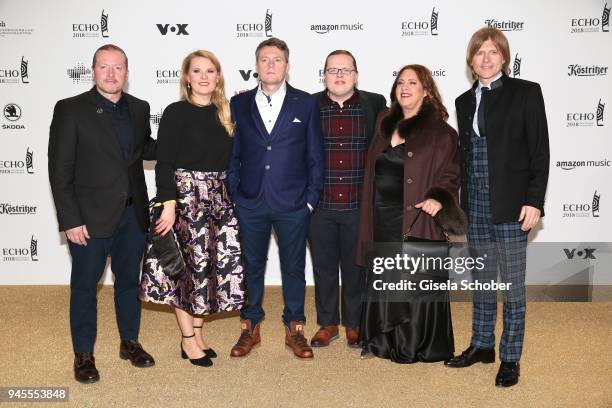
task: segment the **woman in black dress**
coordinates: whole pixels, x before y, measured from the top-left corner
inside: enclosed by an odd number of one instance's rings
[[[465,218],[457,203],[460,175],[458,136],[454,129],[446,123],[447,113],[429,69],[420,65],[407,65],[400,70],[392,87],[391,94],[392,106],[378,119],[377,130],[367,157],[360,222],[360,248],[362,252],[367,242],[438,241],[446,241],[445,230],[452,233],[462,233],[465,229]],[[371,354],[400,363],[410,363],[420,361],[439,361],[451,358],[454,346],[449,300],[447,292],[422,293],[406,293],[404,298],[393,298],[388,292],[372,290],[371,274],[367,283],[360,332],[360,341],[364,349],[363,357]]]
[[[216,354],[204,341],[202,335],[203,315],[240,309],[244,306],[243,274],[240,243],[238,237],[238,224],[225,182],[226,172],[231,154],[233,125],[230,119],[229,104],[224,92],[224,80],[219,62],[212,52],[199,50],[190,54],[183,60],[181,80],[182,100],[165,108],[158,131],[158,159],[156,167],[157,197],[164,207],[154,232],[163,235],[174,228],[186,265],[186,271],[177,279],[171,279],[164,274],[153,256],[145,256],[141,287],[141,300],[172,305],[182,334],[181,355],[195,365],[210,366]]]

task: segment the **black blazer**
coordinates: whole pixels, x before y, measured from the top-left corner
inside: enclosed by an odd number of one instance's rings
[[[377,116],[386,106],[386,100],[384,96],[379,94],[360,90],[356,90],[359,96],[360,103],[364,112],[366,123],[366,134],[368,138],[368,147],[370,144],[374,133]],[[327,90],[312,94],[317,100],[320,106],[324,103]]]
[[[540,86],[536,83],[501,75],[501,86],[492,89],[485,106],[485,128],[488,146],[489,182],[492,222],[499,223],[517,221],[523,204],[536,207],[544,214],[544,203],[549,171],[550,151],[545,106]],[[462,166],[461,205],[466,214],[469,214],[467,187],[468,176],[467,171],[470,141],[473,119],[476,107],[475,89],[478,84],[477,80],[471,89],[459,96],[455,101],[462,154]]]
[[[97,92],[94,87],[90,91],[59,101],[55,106],[50,132],[48,151],[48,172],[59,224],[59,230],[63,231],[85,224],[90,236],[98,238],[111,237],[118,225],[125,207],[129,184],[131,185],[133,196],[133,203],[139,223],[144,232],[148,227],[148,198],[145,181],[142,160],[154,160],[156,153],[156,141],[150,137],[149,104],[126,93],[122,96],[127,99],[134,133],[132,156],[128,161],[124,159],[116,133],[112,126],[110,116],[103,112]]]

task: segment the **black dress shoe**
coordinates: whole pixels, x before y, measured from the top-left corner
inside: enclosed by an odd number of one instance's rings
[[[95,366],[95,360],[92,352],[87,353],[75,353],[74,366],[74,374],[77,381],[85,384],[98,382],[100,378],[99,373]]]
[[[479,349],[471,345],[459,356],[454,357],[444,362],[444,366],[455,368],[461,368],[470,366],[478,362],[487,363],[494,363],[495,359],[495,349]]]
[[[211,348],[207,348],[209,349],[203,349],[203,351],[207,357],[211,358],[215,358],[217,357],[217,353]]]
[[[501,387],[510,387],[518,383],[518,381],[520,374],[520,364],[517,362],[504,362],[502,361],[496,377],[496,386]]]
[[[144,350],[140,343],[136,340],[121,340],[120,347],[120,358],[125,360],[129,359],[133,366],[141,368],[153,366],[155,362],[152,356]]]

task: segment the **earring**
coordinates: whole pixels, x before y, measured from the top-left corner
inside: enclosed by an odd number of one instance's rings
[[[191,84],[192,83],[188,82],[187,87],[189,89],[191,89]]]

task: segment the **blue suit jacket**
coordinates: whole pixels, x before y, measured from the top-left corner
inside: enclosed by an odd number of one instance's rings
[[[268,134],[256,104],[255,97],[257,88],[232,97],[230,103],[232,118],[235,124],[233,151],[228,173],[229,188],[235,203],[241,206],[253,209],[258,207],[264,202],[275,211],[287,212],[303,208],[309,203],[312,207],[316,207],[322,191],[324,166],[323,151],[323,139],[318,102],[314,97],[287,84],[286,95],[280,112],[272,132]]]

